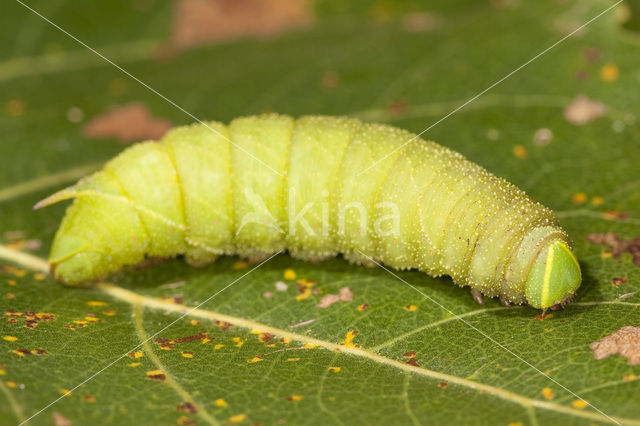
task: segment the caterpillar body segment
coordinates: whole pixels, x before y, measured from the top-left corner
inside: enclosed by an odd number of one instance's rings
[[[217,122],[174,128],[160,142],[143,142],[130,147],[105,165],[103,169],[38,203],[36,208],[74,198],[55,237],[49,261],[56,279],[68,284],[86,283],[143,260],[146,256],[167,257],[182,255],[192,264],[206,264],[224,253],[257,259],[287,248],[296,259],[320,260],[340,253],[353,262],[379,261],[398,269],[416,268],[433,276],[448,275],[460,286],[469,286],[489,296],[542,308],[563,302],[572,296],[581,281],[579,266],[571,251],[569,240],[552,213],[516,187],[445,147],[418,139],[406,144],[416,136],[398,128],[344,117],[309,116],[296,119],[282,115],[272,114],[235,119],[228,126]]]

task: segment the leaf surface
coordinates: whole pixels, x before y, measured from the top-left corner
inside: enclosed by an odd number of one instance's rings
[[[340,258],[317,264],[303,263],[281,254],[257,268],[230,257],[196,270],[175,259],[141,270],[124,270],[96,288],[66,289],[44,274],[46,254],[66,206],[31,212],[32,204],[95,169],[123,148],[116,140],[83,138],[82,125],[111,106],[141,101],[153,115],[182,125],[194,119],[73,41],[16,2],[4,6],[0,32],[12,47],[0,53],[0,158],[1,283],[0,418],[2,425],[24,420],[61,398],[28,422],[47,425],[65,418],[76,424],[228,424],[584,424],[619,423],[640,424],[640,368],[615,355],[596,362],[588,345],[626,325],[640,326],[640,270],[626,253],[616,260],[607,247],[587,242],[587,234],[612,232],[627,240],[640,235],[640,135],[638,86],[640,37],[623,26],[625,4],[606,14],[425,133],[424,137],[448,146],[525,190],[535,199],[555,210],[573,241],[585,278],[576,300],[564,310],[545,316],[528,307],[503,307],[494,299],[481,306],[447,278],[435,279],[414,271],[389,273],[381,269],[352,266]],[[227,121],[237,116],[274,111],[300,116],[306,114],[349,115],[421,132],[611,5],[609,1],[532,2],[433,2],[428,15],[418,14],[419,2],[317,2],[313,26],[265,39],[246,39],[195,48],[159,62],[156,50],[168,37],[173,9],[159,2],[113,0],[81,5],[63,2],[27,3],[199,119]],[[566,121],[563,110],[580,94],[607,106],[605,115],[582,125]],[[349,286],[354,300],[316,307],[323,295],[336,293]],[[288,284],[285,291],[276,290],[278,280]],[[612,278],[627,278],[626,282],[613,286]]]

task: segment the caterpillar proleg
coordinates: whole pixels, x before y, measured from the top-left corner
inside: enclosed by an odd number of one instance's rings
[[[103,169],[37,203],[36,208],[74,198],[54,238],[49,261],[56,280],[72,285],[90,282],[149,257],[171,257],[183,255],[189,263],[205,264],[224,254],[259,259],[286,248],[295,259],[320,260],[339,254],[359,264],[371,258],[397,269],[416,268],[432,276],[449,275],[459,286],[468,286],[484,295],[543,309],[569,300],[581,282],[580,267],[571,250],[568,236],[559,226],[553,212],[531,199],[522,191],[455,152],[433,142],[419,139],[404,145],[416,136],[401,129],[344,117],[308,116],[297,119],[282,115],[270,114],[235,119],[228,125],[214,122],[174,128],[158,142],[150,141],[134,144],[106,164]],[[392,153],[373,167],[368,166]]]

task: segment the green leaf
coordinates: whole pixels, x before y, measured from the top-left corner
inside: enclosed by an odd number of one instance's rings
[[[609,423],[640,424],[639,369],[617,355],[596,361],[588,345],[626,325],[640,326],[640,270],[627,254],[613,259],[608,248],[586,241],[590,233],[614,232],[626,240],[638,236],[640,228],[638,55],[640,37],[622,26],[626,5],[619,5],[423,135],[458,151],[527,191],[534,198],[556,211],[574,243],[585,276],[575,303],[540,320],[540,312],[525,306],[505,307],[490,299],[482,307],[447,278],[435,279],[414,271],[396,273],[401,280],[381,269],[352,266],[340,258],[318,264],[304,263],[282,254],[255,269],[228,257],[199,270],[174,259],[146,269],[123,271],[97,287],[86,289],[63,288],[44,273],[46,255],[65,206],[32,212],[32,204],[99,166],[123,148],[115,141],[83,138],[82,125],[114,104],[141,101],[156,115],[184,125],[193,119],[18,4],[10,1],[3,8],[0,31],[10,48],[0,52],[0,159],[1,287],[0,423],[63,424],[106,424],[177,423],[222,424],[237,421],[247,424],[594,424]],[[313,26],[265,39],[249,39],[195,48],[163,62],[156,60],[156,48],[169,34],[172,10],[168,2],[111,0],[84,4],[36,1],[28,4],[200,119],[222,120],[272,110],[295,115],[325,113],[388,122],[415,132],[423,130],[611,5],[603,0],[590,2],[444,1],[429,5],[431,15],[413,15],[420,3],[318,1]],[[579,93],[607,105],[606,115],[580,126],[567,122],[562,111]],[[354,300],[318,308],[321,296],[349,286]],[[84,112],[84,122],[70,122],[66,115],[73,106]],[[297,278],[312,281],[312,292],[301,298]],[[43,246],[28,252],[23,240],[40,240]],[[553,138],[547,142],[539,129],[550,129]],[[288,268],[296,272],[297,279],[284,279]],[[275,290],[277,280],[287,283],[286,291]],[[612,278],[628,279],[614,287]],[[582,397],[589,405],[575,404]]]

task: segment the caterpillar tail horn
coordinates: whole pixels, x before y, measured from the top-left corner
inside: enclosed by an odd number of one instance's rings
[[[38,210],[45,207],[55,204],[59,202],[77,197],[77,191],[76,184],[56,192],[55,193],[36,203],[32,208],[34,210]]]

